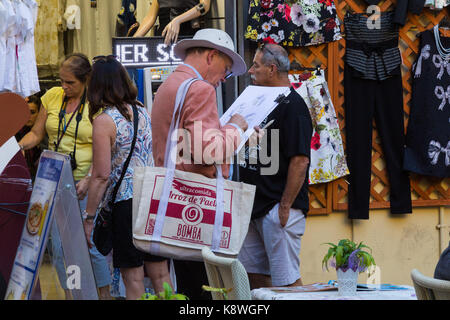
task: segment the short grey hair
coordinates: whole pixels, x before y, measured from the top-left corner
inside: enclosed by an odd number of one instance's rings
[[[267,65],[273,64],[277,66],[278,72],[282,73],[289,72],[290,68],[290,63],[287,51],[282,47],[276,44],[265,43],[257,49],[262,53],[262,64]]]

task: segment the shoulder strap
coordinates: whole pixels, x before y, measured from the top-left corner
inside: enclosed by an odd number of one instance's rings
[[[128,167],[132,154],[133,153],[136,141],[138,128],[139,116],[136,105],[132,105],[133,112],[134,128],[134,133],[132,142],[129,155],[128,156],[125,162],[122,170],[121,175],[113,190],[112,196],[110,202],[114,203],[117,193],[123,179]]]

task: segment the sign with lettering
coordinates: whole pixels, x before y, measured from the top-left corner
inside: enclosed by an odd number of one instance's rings
[[[62,256],[53,256],[54,262],[60,261],[61,265],[66,266],[67,277],[64,281],[74,300],[98,300],[98,295],[96,285],[83,226],[81,214],[72,173],[69,156],[44,149],[40,159],[37,174],[34,184],[27,213],[27,217],[16,254],[11,275],[5,297],[6,300],[30,300],[35,290],[44,253],[48,243],[50,232],[53,241],[57,241],[54,236],[58,234],[60,239],[62,251]]]
[[[164,37],[154,36],[156,37],[113,37],[112,41],[113,47],[113,53],[124,66],[130,68],[142,68],[156,66],[176,65],[182,63],[182,60],[175,56],[174,49],[175,44],[168,46],[164,44]],[[185,39],[191,37],[179,37],[179,40]]]

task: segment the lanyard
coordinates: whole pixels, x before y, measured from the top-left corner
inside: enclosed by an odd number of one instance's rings
[[[86,90],[85,88],[83,95],[77,108],[73,111],[72,115],[66,125],[65,117],[67,104],[67,99],[65,96],[63,99],[59,114],[58,130],[57,137],[57,142],[54,142],[55,146],[55,151],[58,152],[59,145],[69,126],[71,121],[76,113],[77,114],[76,119],[77,122],[75,131],[74,144],[74,149],[73,153],[75,158],[76,148],[76,144],[78,129],[79,124],[82,119],[82,114],[84,109],[86,96]],[[61,125],[63,125],[62,133],[60,137]],[[64,119],[64,124],[62,123]]]

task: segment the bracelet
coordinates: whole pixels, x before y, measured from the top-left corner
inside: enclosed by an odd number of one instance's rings
[[[95,215],[89,215],[89,213],[85,210],[84,209],[82,214],[83,220],[87,221],[89,220],[93,220],[95,219]]]
[[[197,11],[201,12],[200,13],[200,15],[202,15],[206,14],[206,11],[203,3],[199,3],[196,7]]]
[[[24,146],[22,144],[18,144],[21,150],[24,150]]]

